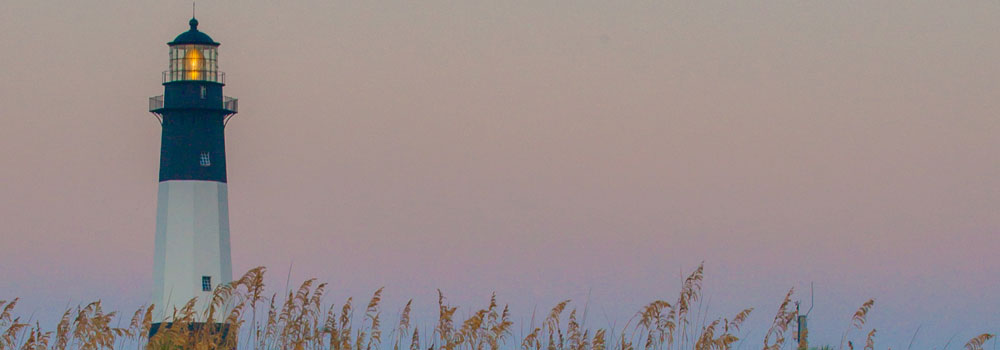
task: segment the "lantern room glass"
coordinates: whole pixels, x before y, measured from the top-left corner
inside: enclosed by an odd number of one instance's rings
[[[217,47],[208,45],[184,44],[186,45],[176,45],[170,47],[170,68],[166,73],[164,82],[182,81],[200,81],[223,82],[218,70],[217,57]]]

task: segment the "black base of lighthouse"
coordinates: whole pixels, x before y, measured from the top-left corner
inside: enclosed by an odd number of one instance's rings
[[[210,349],[233,350],[237,349],[238,329],[226,323],[205,323],[201,322],[189,323],[182,323],[165,322],[151,324],[147,349],[195,349],[197,344],[210,344]]]

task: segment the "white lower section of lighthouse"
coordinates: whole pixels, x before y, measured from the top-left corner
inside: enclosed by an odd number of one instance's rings
[[[189,180],[171,180],[159,182],[154,261],[154,289],[152,302],[155,306],[155,322],[170,321],[175,309],[180,310],[191,298],[197,298],[196,311],[200,316],[211,300],[212,291],[218,286],[232,281],[229,228],[227,184],[222,182]]]

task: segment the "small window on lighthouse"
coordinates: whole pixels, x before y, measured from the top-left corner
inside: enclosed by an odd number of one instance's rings
[[[207,88],[203,86],[202,86],[200,90],[200,95],[201,99],[206,99],[207,95]]]
[[[200,156],[200,165],[203,167],[207,167],[211,165],[210,153],[208,152],[202,152]]]
[[[202,279],[202,290],[205,291],[211,291],[211,277],[209,276],[203,276]]]

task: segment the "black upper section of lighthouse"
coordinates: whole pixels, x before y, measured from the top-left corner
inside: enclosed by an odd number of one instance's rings
[[[164,95],[150,98],[150,111],[157,115],[162,127],[159,181],[182,180],[193,180],[227,182],[224,130],[226,121],[237,112],[237,100],[223,95],[224,75],[217,67],[217,48],[219,44],[197,29],[198,21],[192,18],[189,23],[190,30],[179,35],[170,44],[170,67],[163,74]]]

